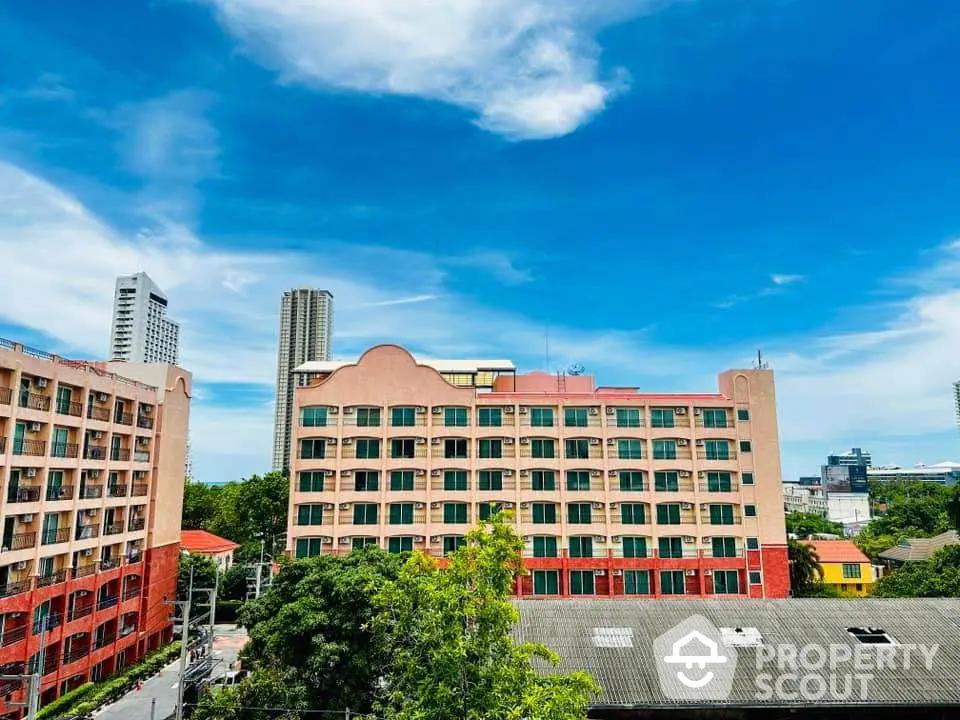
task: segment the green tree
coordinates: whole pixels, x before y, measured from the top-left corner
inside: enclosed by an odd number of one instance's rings
[[[948,509],[956,491],[934,483],[919,481],[875,482],[870,483],[871,504],[876,516],[870,523],[871,531],[878,535],[886,534],[904,537],[923,537],[937,534],[950,528],[951,520]]]
[[[180,558],[178,569],[178,586],[177,593],[179,601],[187,599],[188,591],[190,584],[191,570],[193,574],[193,588],[213,588],[217,580],[217,569],[215,563],[210,558],[200,555],[189,555],[183,554]]]
[[[819,557],[812,545],[796,540],[788,540],[788,557],[792,592],[795,597],[803,597],[819,582],[823,579],[824,574]]]
[[[289,488],[289,480],[284,474],[273,472],[262,475],[254,475],[241,482],[238,495],[236,512],[247,536],[236,542],[243,542],[262,538],[265,542],[266,552],[275,557],[278,547],[282,547],[282,539],[285,535],[287,527]]]
[[[955,485],[952,490],[948,499],[947,506],[947,512],[950,523],[953,529],[960,532],[960,485]]]
[[[184,494],[181,526],[185,529],[208,529],[216,516],[218,505],[219,488],[199,482],[194,482],[187,479],[184,489]]]
[[[523,571],[521,556],[524,543],[498,514],[493,521],[468,533],[466,544],[450,557],[448,567],[440,569],[437,561],[421,553],[412,554],[396,580],[388,583],[375,599],[379,612],[374,623],[384,647],[389,648],[392,663],[384,679],[383,693],[375,709],[377,714],[390,720],[576,720],[586,717],[585,708],[591,696],[600,690],[587,674],[541,675],[533,665],[557,663],[557,656],[544,646],[532,644],[514,645],[510,631],[520,617],[509,599],[515,580]]]
[[[300,714],[297,710],[311,710],[310,700],[305,693],[305,687],[294,670],[261,669],[255,671],[237,686],[203,696],[196,710],[192,716],[192,720],[278,720],[299,720],[313,717],[312,714]],[[279,713],[275,710],[262,710],[256,708],[287,708],[288,712]]]
[[[226,572],[222,574],[219,589],[219,597],[223,599],[232,600],[242,600],[246,598],[248,572],[246,566],[239,564],[233,564]]]
[[[927,562],[907,563],[879,581],[873,593],[880,597],[960,597],[960,545],[951,545],[938,550]]]
[[[843,529],[841,525],[814,513],[789,513],[785,516],[787,533],[794,534],[800,539],[804,539],[816,534],[828,534],[843,535]]]

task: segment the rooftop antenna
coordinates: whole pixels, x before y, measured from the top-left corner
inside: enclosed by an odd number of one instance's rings
[[[768,369],[769,365],[764,360],[762,355],[762,351],[758,349],[757,354],[757,360],[755,368],[759,370]]]

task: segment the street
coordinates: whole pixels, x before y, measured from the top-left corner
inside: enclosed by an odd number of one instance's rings
[[[178,681],[179,659],[166,667],[158,674],[144,682],[140,690],[133,690],[116,702],[94,715],[98,720],[150,720],[152,700],[156,698],[155,720],[163,720],[174,713],[178,694]],[[215,627],[214,648],[214,666],[211,678],[222,676],[236,659],[247,638],[245,630],[231,625],[219,625]]]

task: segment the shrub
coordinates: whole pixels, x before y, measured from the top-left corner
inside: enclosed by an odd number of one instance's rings
[[[93,682],[88,682],[64,694],[38,711],[37,720],[43,720],[47,718],[57,718],[66,710],[78,703],[90,694],[96,686]]]
[[[235,600],[222,600],[217,602],[216,609],[216,622],[233,623],[237,621],[237,616],[239,609],[243,604],[243,601]]]

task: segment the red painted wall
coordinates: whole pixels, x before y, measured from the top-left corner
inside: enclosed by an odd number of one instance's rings
[[[766,598],[776,599],[788,597],[790,592],[790,584],[788,554],[787,546],[763,545],[761,551],[764,589]]]

